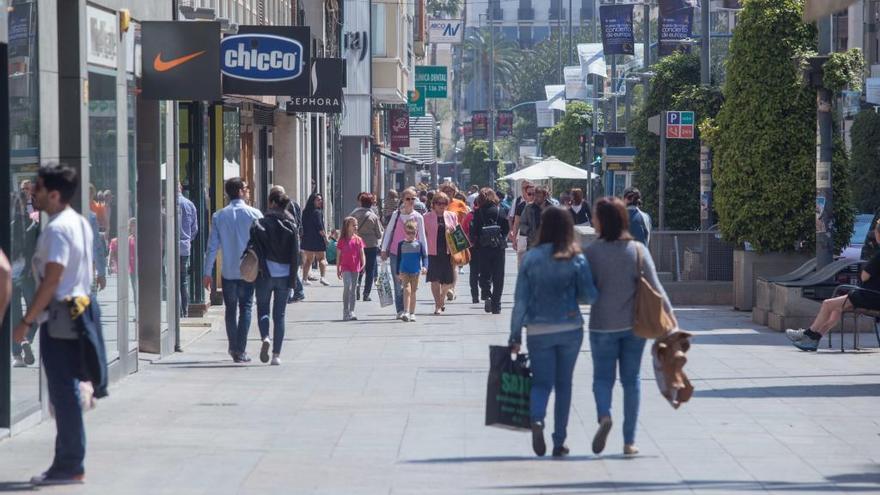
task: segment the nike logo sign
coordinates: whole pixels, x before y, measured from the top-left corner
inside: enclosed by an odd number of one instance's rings
[[[161,58],[161,52],[157,54],[153,62],[153,68],[159,72],[164,72],[170,70],[195,58],[205,53],[204,50],[167,61],[163,61]]]

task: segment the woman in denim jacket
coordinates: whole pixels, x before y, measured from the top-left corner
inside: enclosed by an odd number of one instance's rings
[[[533,375],[530,396],[530,411],[533,449],[539,457],[547,452],[543,433],[545,416],[550,393],[555,387],[553,457],[563,457],[570,452],[564,443],[570,408],[573,372],[583,339],[583,318],[578,304],[590,304],[597,296],[589,264],[574,241],[572,215],[567,211],[557,207],[549,207],[542,213],[538,244],[525,255],[517,278],[509,344],[513,352],[518,352],[521,345],[522,327],[528,327],[528,347],[530,363]]]

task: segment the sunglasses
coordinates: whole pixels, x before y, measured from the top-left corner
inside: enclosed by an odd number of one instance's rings
[[[413,201],[416,199],[413,197],[407,197],[403,199],[406,201]]]
[[[527,193],[526,196],[529,197],[533,197],[534,195],[534,193]]]
[[[447,202],[439,202],[435,203],[435,206],[448,206],[449,203]]]

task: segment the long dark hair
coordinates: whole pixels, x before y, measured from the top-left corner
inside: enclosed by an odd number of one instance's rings
[[[551,206],[545,209],[542,213],[538,235],[538,244],[549,243],[553,245],[553,254],[554,258],[563,259],[569,259],[581,252],[579,246],[575,243],[574,236],[574,226],[571,213],[565,209],[559,207]]]
[[[629,232],[629,216],[623,201],[616,197],[612,196],[607,196],[598,200],[595,207],[595,217],[598,221],[599,238],[607,241],[628,240],[633,240]]]
[[[309,197],[303,211],[305,215],[305,213],[313,211],[317,209],[315,204],[318,197],[322,197],[322,195],[318,193],[312,193]]]

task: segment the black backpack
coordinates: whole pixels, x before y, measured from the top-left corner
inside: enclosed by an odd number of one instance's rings
[[[488,225],[484,224],[481,229],[478,240],[480,247],[487,248],[500,248],[505,246],[506,242],[500,225],[501,209],[496,207],[498,213],[494,223]]]

